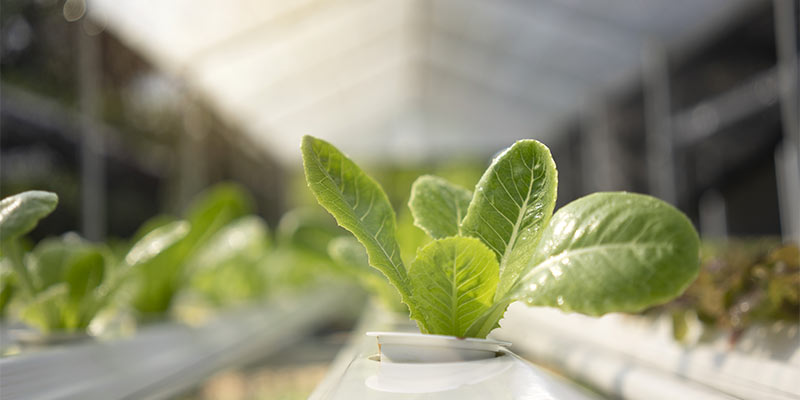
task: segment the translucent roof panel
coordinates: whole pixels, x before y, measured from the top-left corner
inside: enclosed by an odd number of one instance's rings
[[[426,159],[448,152],[487,155],[517,139],[527,137],[550,140],[558,123],[574,114],[592,98],[639,79],[643,47],[655,41],[670,49],[710,30],[720,19],[758,0],[500,0],[489,2],[478,0],[319,0],[232,0],[224,2],[205,0],[90,0],[90,15],[103,21],[107,29],[202,98],[222,117],[254,138],[280,160],[297,165],[301,135],[311,134],[331,140],[359,159],[391,160]]]

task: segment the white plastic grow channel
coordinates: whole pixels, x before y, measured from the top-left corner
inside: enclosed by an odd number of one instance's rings
[[[32,354],[26,354],[0,359],[0,397],[5,400],[62,399],[102,400],[121,399],[159,399],[168,398],[196,385],[218,370],[255,361],[294,343],[323,324],[339,317],[358,291],[339,287],[326,290],[311,290],[307,295],[270,302],[226,313],[202,327],[193,328],[175,323],[168,323],[146,328],[130,339],[107,342],[93,342],[55,348]]]
[[[773,399],[800,399],[800,335],[797,324],[751,329],[733,348],[723,337],[713,343],[684,346],[673,340],[668,319],[652,319],[620,314],[611,314],[597,319],[577,314],[565,314],[557,310],[527,307],[515,303],[508,310],[499,330],[493,333],[495,337],[514,342],[514,349],[534,361],[554,367],[567,375],[588,383],[609,395],[626,399],[731,398],[768,400]]]
[[[416,359],[421,355],[414,349],[410,360],[398,356],[398,352],[405,353],[409,347],[386,349],[382,347],[415,345],[421,334],[400,335],[396,332],[409,332],[416,328],[406,319],[372,308],[366,311],[348,346],[340,353],[327,376],[311,396],[311,400],[356,399],[456,399],[460,400],[479,399],[549,399],[582,400],[595,398],[591,393],[519,358],[498,341],[479,341],[478,347],[489,351],[484,356],[472,357],[466,361],[453,361],[453,353],[446,351],[444,356],[431,352],[422,360]],[[434,336],[432,340],[446,343],[435,343],[432,347],[439,350],[446,348],[452,351],[453,341],[464,340],[435,335],[425,335]],[[392,334],[376,333],[371,336],[364,334],[369,330],[391,331]],[[382,337],[380,354],[376,336]]]

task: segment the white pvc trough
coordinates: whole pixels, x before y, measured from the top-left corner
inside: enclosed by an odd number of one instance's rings
[[[654,319],[621,314],[611,314],[598,318],[566,313],[553,309],[512,304],[501,324],[502,328],[492,333],[495,337],[514,342],[514,348],[527,358],[555,368],[564,374],[587,383],[609,396],[627,399],[655,400],[660,399],[730,399],[793,400],[800,399],[800,336],[798,324],[779,324],[772,328],[761,327],[749,330],[734,346],[725,338],[706,344],[681,345],[672,338],[671,326],[668,318]]]
[[[314,400],[389,399],[434,399],[443,400],[498,399],[548,399],[583,400],[596,398],[592,394],[521,359],[507,349],[509,343],[494,340],[468,339],[403,332],[414,328],[407,321],[397,319],[373,308],[366,312],[348,347],[341,352],[325,379],[309,398]],[[368,329],[380,329],[384,331],[365,334]]]
[[[161,399],[170,398],[200,383],[221,369],[252,362],[292,345],[324,324],[340,317],[359,292],[340,287],[326,289],[314,288],[306,295],[258,304],[248,308],[228,311],[203,326],[194,328],[175,323],[166,323],[144,328],[132,338],[106,342],[88,341],[0,359],[0,397],[4,400],[67,399],[97,400],[132,399]]]

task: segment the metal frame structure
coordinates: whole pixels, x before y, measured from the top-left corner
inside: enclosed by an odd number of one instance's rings
[[[774,0],[775,32],[778,54],[778,78],[781,113],[784,132],[783,143],[776,153],[776,165],[779,181],[781,219],[784,236],[792,239],[800,246],[800,80],[799,76],[800,50],[798,41],[800,4],[792,0]]]
[[[601,101],[639,83],[640,59],[649,43],[661,43],[670,54],[712,35],[759,0],[691,2],[607,0],[582,4],[572,0],[502,1],[487,3],[478,1],[418,0],[405,2],[349,0],[321,3],[308,0],[289,1],[278,5],[263,3],[176,3],[161,7],[155,18],[149,6],[135,1],[90,0],[89,14],[163,70],[179,78],[223,116],[287,163],[297,163],[296,144],[302,134],[311,133],[338,142],[350,155],[377,160],[401,160],[410,149],[430,158],[446,150],[487,156],[487,148],[501,148],[519,137],[534,137],[557,142],[558,125],[580,113],[587,99]],[[418,137],[426,137],[425,147],[413,144]]]

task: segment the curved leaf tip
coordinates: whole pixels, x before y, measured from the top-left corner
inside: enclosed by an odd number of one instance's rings
[[[7,241],[15,238],[24,235],[35,228],[39,220],[50,214],[56,207],[58,203],[58,196],[52,192],[33,190],[35,191],[28,191],[4,198],[0,203],[0,239]]]
[[[555,206],[557,191],[557,170],[549,150],[545,145],[535,140],[526,139],[518,141],[495,158],[478,183],[461,227],[464,235],[478,238],[496,253],[500,266],[500,278],[496,301],[506,295],[516,282],[533,255],[535,248]]]
[[[386,194],[377,182],[362,171],[357,165],[334,146],[323,140],[304,135],[301,147],[304,170],[307,183],[319,204],[335,217],[338,224],[351,232],[366,249],[370,265],[382,272],[400,293],[403,301],[409,308],[412,318],[421,320],[411,299],[411,290],[405,265],[401,258],[400,249],[396,239],[396,219],[395,214]]]

